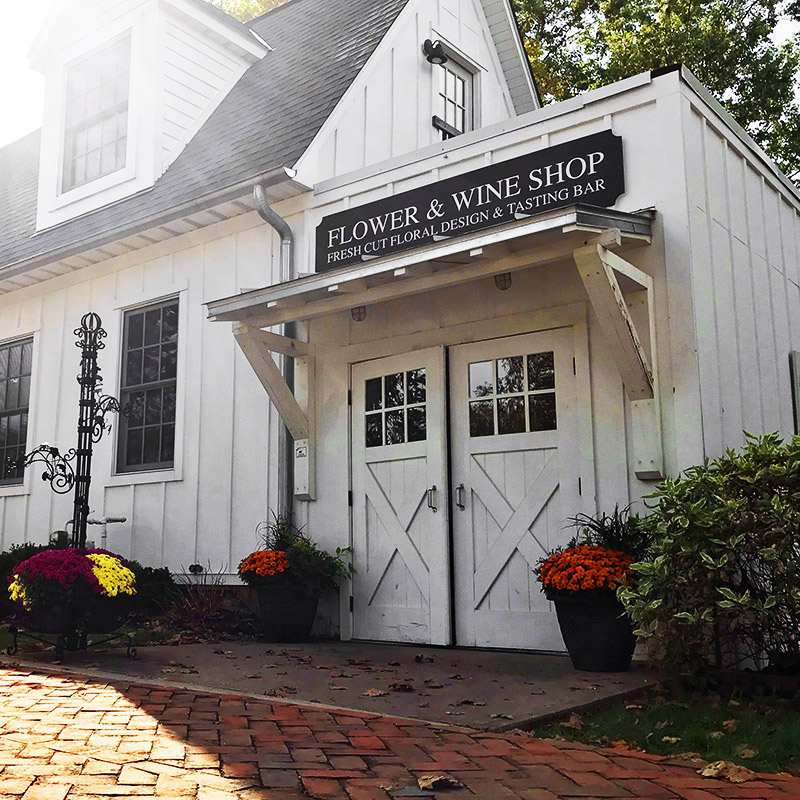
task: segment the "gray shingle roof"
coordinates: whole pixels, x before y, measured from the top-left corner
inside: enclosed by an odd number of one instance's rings
[[[39,131],[0,150],[0,279],[5,267],[29,261],[46,263],[47,254],[113,231],[124,232],[151,217],[297,161],[401,11],[408,0],[292,0],[248,24],[274,49],[248,70],[152,189],[34,235],[38,186]]]

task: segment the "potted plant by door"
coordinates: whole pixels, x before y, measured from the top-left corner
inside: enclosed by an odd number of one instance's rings
[[[632,624],[616,594],[617,587],[634,581],[633,562],[647,556],[650,536],[644,525],[625,508],[621,510],[617,507],[612,515],[580,516],[571,519],[571,523],[580,530],[579,536],[570,541],[566,549],[560,548],[539,562],[535,571],[547,598],[554,603],[561,632],[574,667],[580,670],[604,672],[616,672],[629,670],[636,642]]]
[[[16,607],[15,614],[18,622],[27,630],[47,634],[108,633],[123,624],[130,610],[130,599],[135,593],[135,576],[122,558],[105,550],[46,549],[20,563],[13,571],[8,588],[10,596]]]
[[[339,580],[349,575],[352,569],[347,555],[350,548],[337,548],[334,556],[323,550],[293,523],[291,515],[275,515],[272,520],[259,526],[262,547],[245,558],[239,565],[239,574],[243,581],[256,589],[258,616],[262,632],[267,641],[284,642],[306,641],[310,636],[321,593],[337,588]]]

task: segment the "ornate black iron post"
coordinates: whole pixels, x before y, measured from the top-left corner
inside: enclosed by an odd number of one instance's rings
[[[74,495],[71,543],[73,547],[85,548],[91,478],[93,447],[111,427],[105,417],[111,413],[123,413],[116,398],[101,394],[102,379],[97,361],[98,352],[105,347],[104,339],[107,335],[97,314],[88,312],[82,319],[80,327],[74,330],[77,340],[75,345],[81,349],[81,369],[78,379],[80,392],[77,447],[62,455],[56,447],[46,444],[38,446],[13,466],[23,468],[37,462],[44,463],[46,468],[41,478],[50,483],[55,492],[64,494],[74,487]]]

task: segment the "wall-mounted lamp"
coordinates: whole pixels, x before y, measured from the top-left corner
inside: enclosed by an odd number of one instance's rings
[[[496,288],[501,291],[507,290],[511,287],[512,283],[512,277],[510,273],[506,272],[494,276],[494,280]]]
[[[361,322],[365,320],[367,314],[365,306],[359,306],[351,308],[351,315],[352,319],[356,322]]]
[[[439,65],[446,63],[449,59],[440,40],[433,41],[428,38],[423,44],[423,51],[429,63]]]

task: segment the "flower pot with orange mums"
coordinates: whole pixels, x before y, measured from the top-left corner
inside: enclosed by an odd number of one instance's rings
[[[649,545],[648,533],[638,518],[630,515],[628,509],[617,509],[612,516],[601,515],[592,517],[582,515],[570,521],[582,530],[582,536],[570,542],[568,548],[557,550],[537,564],[536,574],[548,599],[554,603],[561,632],[574,667],[580,670],[603,672],[619,672],[629,670],[636,642],[632,624],[616,594],[617,587],[633,582],[634,574],[630,564],[646,556]]]
[[[258,615],[262,633],[268,641],[283,642],[306,641],[310,636],[320,597],[323,592],[336,590],[340,579],[348,576],[351,570],[347,549],[337,548],[334,556],[323,550],[294,524],[290,515],[272,517],[272,521],[259,526],[262,548],[250,554],[239,564],[239,574],[243,581],[255,589],[258,603]]]

